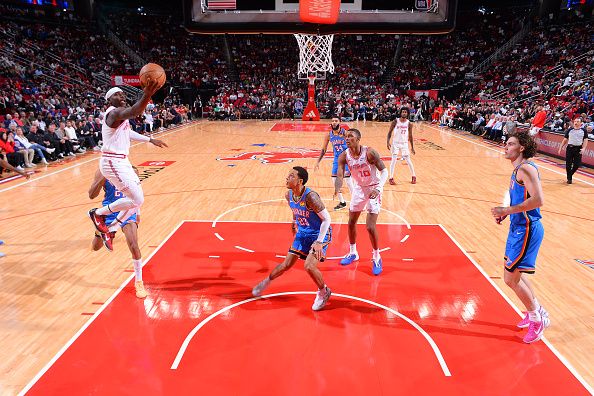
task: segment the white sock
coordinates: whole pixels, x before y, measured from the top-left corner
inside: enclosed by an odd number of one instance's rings
[[[529,320],[535,322],[539,322],[542,320],[541,317],[540,312],[537,310],[533,311],[529,311],[528,313],[529,317]]]
[[[322,288],[319,288],[319,291],[321,291],[325,290],[326,286],[325,283]]]
[[[101,215],[108,215],[112,213],[124,211],[130,209],[137,207],[131,199],[127,197],[123,197],[104,207],[97,209],[96,214]]]
[[[341,203],[345,203],[345,200],[342,193],[340,191],[338,194],[339,202]]]
[[[350,244],[350,250],[349,254],[357,254],[357,252],[356,243],[354,244]]]
[[[133,263],[135,275],[135,281],[142,281],[142,259],[134,260],[133,258]]]
[[[96,210],[96,214],[99,215],[104,215],[102,216],[108,215],[112,213],[114,213],[107,207],[109,206],[105,206],[105,207],[100,208]]]
[[[411,171],[411,176],[416,176],[415,173],[414,167],[410,158],[410,156],[405,156],[404,158],[407,163],[409,167],[410,173]]]
[[[109,233],[110,232],[116,232],[120,228],[119,223],[118,224],[117,221],[108,226]]]
[[[373,259],[377,261],[380,259],[380,253],[379,249],[375,249],[374,251],[373,249]]]

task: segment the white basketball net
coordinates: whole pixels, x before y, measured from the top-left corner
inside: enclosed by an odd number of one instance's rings
[[[327,72],[334,73],[334,66],[332,60],[332,46],[334,35],[321,35],[299,34],[294,34],[299,46],[300,52],[300,60],[298,66],[298,72],[299,76],[307,76],[321,72]]]

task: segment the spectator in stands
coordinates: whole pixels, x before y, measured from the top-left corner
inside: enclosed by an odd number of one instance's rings
[[[55,148],[47,147],[41,145],[37,143],[33,143],[29,141],[27,137],[24,136],[22,128],[16,128],[15,145],[19,143],[25,149],[33,149],[40,159],[43,164],[47,165],[48,163],[46,159],[45,154],[51,155],[56,149]],[[30,133],[34,131],[32,130]]]
[[[31,148],[27,149],[18,141],[15,140],[15,136],[13,132],[8,132],[7,137],[8,142],[13,148],[15,152],[20,153],[23,157],[26,168],[36,167],[37,166],[33,163],[35,155],[35,151]]]
[[[536,107],[536,113],[534,117],[531,122],[531,126],[529,131],[530,135],[534,136],[535,135],[539,133],[540,131],[544,126],[546,120],[547,114],[542,105],[540,105]]]
[[[89,122],[87,118],[87,121],[80,120],[76,122],[76,134],[82,142],[82,145],[85,149],[98,151],[99,149],[91,130],[87,127]],[[92,121],[92,115],[91,118]]]
[[[0,149],[5,160],[18,169],[23,170],[26,164],[25,161],[25,156],[22,152],[15,151],[15,145],[14,140],[9,140],[8,134],[3,128],[3,131],[0,131]]]
[[[76,133],[76,131],[73,125],[73,121],[68,120],[65,124],[61,122],[61,129],[63,129],[64,134],[65,138],[69,140],[73,146],[73,149],[78,153],[84,153],[85,149],[84,146],[79,138]]]
[[[48,130],[46,134],[46,138],[53,146],[57,148],[57,152],[59,157],[66,156],[75,157],[74,148],[72,144],[66,136],[62,128],[56,128],[56,125],[52,123],[48,125]],[[65,125],[61,122],[61,126]]]

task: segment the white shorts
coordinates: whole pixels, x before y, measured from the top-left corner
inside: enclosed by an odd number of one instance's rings
[[[534,135],[538,134],[541,129],[541,128],[536,126],[532,126],[529,131],[529,135],[532,136],[536,136]]]
[[[393,144],[391,148],[391,151],[392,155],[400,156],[402,157],[406,156],[410,156],[410,151],[408,143],[404,144]]]
[[[381,207],[381,192],[375,199],[370,199],[369,196],[372,191],[378,187],[375,186],[362,187],[353,182],[353,187],[349,211],[352,212],[360,212],[366,210],[370,213],[379,214]]]
[[[127,158],[115,158],[102,156],[100,160],[100,170],[103,176],[121,192],[129,198],[140,189],[140,181],[137,175],[134,171],[131,164]]]

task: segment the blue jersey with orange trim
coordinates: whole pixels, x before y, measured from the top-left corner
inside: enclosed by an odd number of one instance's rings
[[[525,186],[517,181],[517,172],[521,164],[514,169],[512,174],[509,191],[511,200],[510,203],[511,206],[517,205],[527,200],[530,196]],[[510,215],[510,221],[513,226],[525,226],[528,224],[538,221],[542,218],[539,207],[526,212],[515,213]],[[538,170],[537,166],[532,162],[526,162],[522,164],[532,165]]]
[[[316,212],[314,212],[307,208],[306,202],[306,198],[309,193],[314,192],[310,188],[306,188],[298,201],[294,200],[293,190],[289,190],[289,205],[294,215],[298,228],[298,233],[305,235],[313,235],[317,236],[319,233],[322,221]]]
[[[340,155],[341,153],[347,149],[346,140],[346,132],[344,128],[340,128],[339,133],[335,135],[334,130],[330,130],[329,140],[332,145],[333,149],[334,157],[336,160]]]

